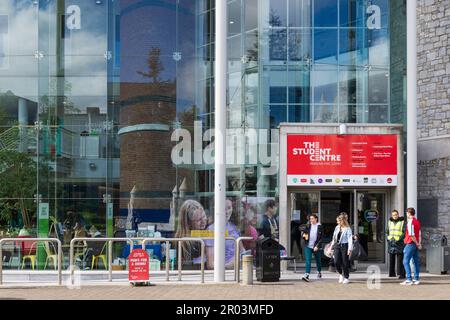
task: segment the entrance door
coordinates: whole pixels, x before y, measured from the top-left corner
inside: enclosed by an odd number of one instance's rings
[[[366,192],[357,192],[357,199],[356,203],[357,207],[357,232],[360,238],[360,241],[367,253],[369,261],[385,262],[385,233],[386,193]]]
[[[291,206],[291,248],[290,255],[296,257],[302,254],[302,251],[300,245],[300,241],[301,235],[298,227],[302,224],[306,224],[308,215],[313,214],[319,215],[319,206],[320,192],[296,192],[290,194]]]
[[[320,214],[320,221],[324,229],[324,242],[331,242],[332,238],[336,225],[336,220],[337,216],[341,213],[347,213],[349,220],[349,224],[353,226],[353,199],[354,195],[352,191],[321,191]]]

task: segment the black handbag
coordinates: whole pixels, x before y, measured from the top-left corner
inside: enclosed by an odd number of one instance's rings
[[[350,258],[351,261],[364,261],[368,259],[367,254],[362,246],[358,240],[355,240],[353,243],[353,247],[352,252]]]

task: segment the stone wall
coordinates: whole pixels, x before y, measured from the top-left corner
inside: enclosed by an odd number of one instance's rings
[[[419,206],[423,212],[418,211],[419,219],[421,215],[426,220],[423,231],[425,245],[429,233],[442,233],[449,237],[450,233],[450,83],[450,0],[418,0],[418,7],[418,107],[418,161],[418,192]],[[426,214],[433,213],[438,216],[434,221]]]

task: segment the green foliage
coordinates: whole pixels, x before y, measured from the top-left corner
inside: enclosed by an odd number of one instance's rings
[[[39,166],[39,175],[48,176],[52,169],[43,161],[38,165],[34,159],[29,154],[11,150],[0,150],[0,199],[3,199],[0,203],[0,221],[3,223],[9,223],[15,214],[21,215],[24,227],[28,229],[32,226],[31,216],[36,210],[35,196],[38,192],[37,187],[37,175]]]

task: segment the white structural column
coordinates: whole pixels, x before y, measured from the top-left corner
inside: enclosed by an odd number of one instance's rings
[[[216,31],[215,38],[215,178],[214,227],[214,282],[225,282],[225,235],[226,219],[225,215],[226,189],[226,143],[227,91],[227,23],[228,19],[227,12],[227,0],[216,0],[215,27]]]
[[[407,0],[407,173],[406,177],[407,193],[407,207],[414,207],[417,211],[417,136],[418,138],[417,129],[417,41],[416,16],[417,0]]]

